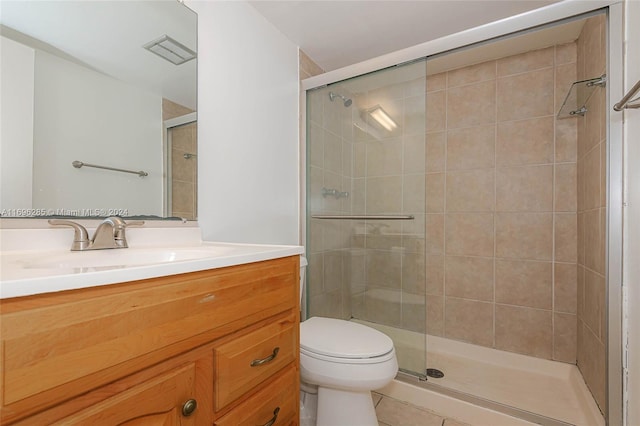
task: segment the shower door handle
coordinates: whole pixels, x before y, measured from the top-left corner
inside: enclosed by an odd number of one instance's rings
[[[416,218],[412,215],[311,215],[311,218],[316,219],[325,219],[348,220],[413,220]]]

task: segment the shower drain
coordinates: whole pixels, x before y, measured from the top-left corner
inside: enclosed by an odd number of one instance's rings
[[[440,378],[444,377],[444,373],[440,370],[433,368],[430,368],[426,369],[426,375],[429,377],[436,378]]]

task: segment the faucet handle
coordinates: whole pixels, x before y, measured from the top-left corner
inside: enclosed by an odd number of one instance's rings
[[[74,240],[71,247],[71,251],[79,251],[87,249],[90,245],[90,242],[86,228],[79,224],[75,222],[69,220],[57,219],[51,219],[47,222],[53,226],[71,226],[74,230]]]
[[[105,220],[110,221],[114,224],[113,231],[113,238],[116,245],[121,248],[127,248],[128,244],[126,239],[125,232],[126,228],[133,226],[143,226],[145,222],[140,220],[136,221],[132,221],[126,222],[122,218],[118,217],[110,217]]]
[[[133,221],[126,221],[119,216],[111,216],[106,218],[105,218],[103,222],[111,223],[114,228],[123,229],[130,226],[142,226],[145,222],[141,220]]]

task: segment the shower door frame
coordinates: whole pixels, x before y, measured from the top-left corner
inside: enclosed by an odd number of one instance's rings
[[[607,372],[606,377],[607,399],[607,412],[606,421],[608,425],[623,425],[623,359],[625,355],[622,347],[623,333],[622,284],[623,201],[623,127],[622,114],[613,114],[609,108],[623,96],[623,38],[624,24],[623,13],[624,5],[623,0],[594,0],[589,2],[562,2],[437,39],[349,66],[302,80],[300,95],[301,128],[306,130],[306,98],[308,90],[419,59],[526,30],[602,9],[607,10],[608,45],[607,66],[608,70],[607,95],[608,118],[607,123],[607,243],[606,252],[608,344],[606,354]],[[306,183],[306,132],[302,131],[300,139],[300,173],[302,181]],[[306,241],[306,219],[301,224],[301,241]],[[306,203],[301,202],[301,217],[307,218]],[[301,200],[306,200],[306,185],[301,185]]]
[[[187,114],[169,119],[163,121],[163,163],[165,171],[163,181],[164,200],[163,201],[163,212],[165,217],[172,216],[172,192],[173,188],[172,181],[172,168],[171,161],[173,144],[172,139],[171,130],[181,126],[197,122],[197,112],[193,112]]]

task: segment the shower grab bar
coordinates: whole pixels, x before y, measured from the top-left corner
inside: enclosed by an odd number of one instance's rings
[[[638,81],[619,102],[614,105],[613,108],[616,111],[621,111],[624,109],[635,109],[640,108],[640,103],[630,104],[628,102],[633,102],[640,99],[640,98],[632,99],[631,98],[640,91],[640,81]]]
[[[88,163],[85,163],[81,161],[72,161],[72,166],[76,168],[80,168],[84,166],[120,172],[136,174],[140,177],[148,176],[148,173],[144,171],[135,171],[123,169],[97,165]]]
[[[415,216],[411,215],[312,215],[311,218],[316,219],[334,219],[357,220],[413,220]]]

